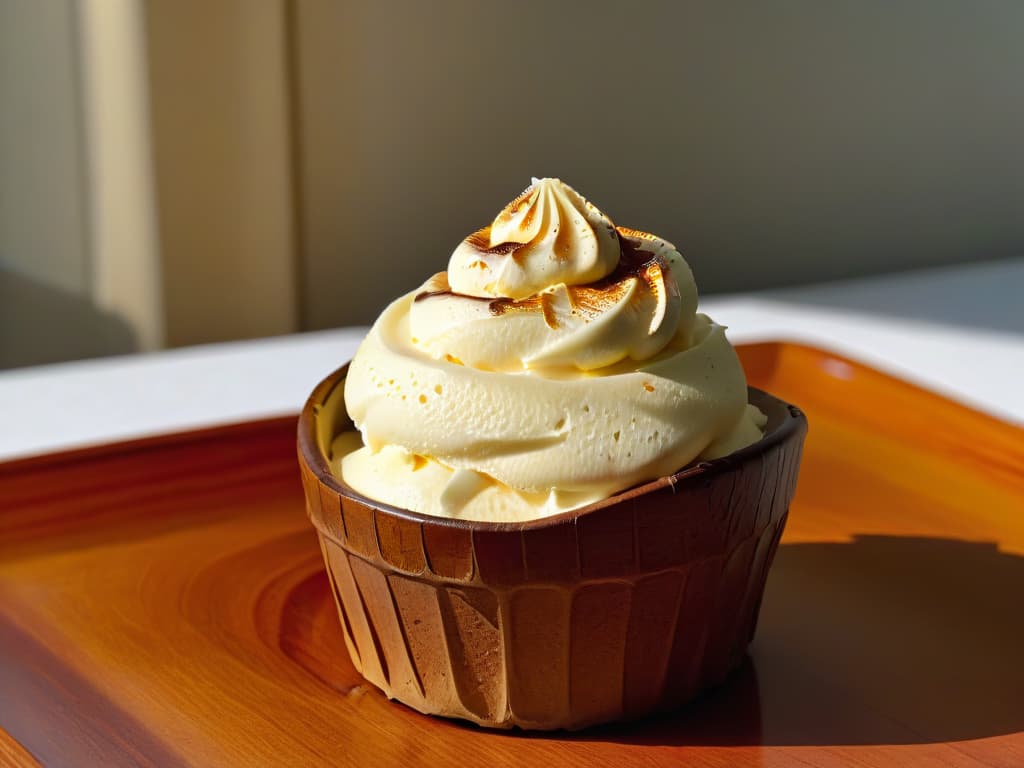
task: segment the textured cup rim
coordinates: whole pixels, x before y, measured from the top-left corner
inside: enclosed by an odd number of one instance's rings
[[[350,363],[345,363],[322,380],[308,397],[299,417],[297,431],[297,447],[300,460],[319,482],[339,495],[374,510],[411,522],[448,528],[481,532],[519,532],[540,529],[576,521],[600,510],[667,488],[675,489],[711,478],[756,458],[796,436],[806,422],[806,418],[799,408],[755,387],[748,387],[748,401],[767,411],[769,427],[761,439],[724,457],[690,464],[673,473],[621,491],[607,498],[579,508],[543,518],[520,522],[494,522],[457,519],[424,514],[380,502],[358,492],[331,471],[329,460],[317,445],[316,428],[320,408],[333,394],[335,389],[344,382]]]

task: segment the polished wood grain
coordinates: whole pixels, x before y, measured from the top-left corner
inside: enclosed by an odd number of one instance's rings
[[[39,766],[39,763],[7,733],[0,729],[0,767],[5,768],[8,766],[20,766],[24,768],[31,766]]]
[[[792,345],[761,345],[740,350],[752,383],[804,408],[810,424],[796,500],[768,582],[759,627],[747,661],[724,685],[681,711],[620,726],[538,736],[495,732],[426,716],[386,699],[355,672],[348,657],[315,534],[305,515],[294,446],[294,419],[268,421],[0,465],[0,730],[0,760],[48,765],[365,765],[467,764],[625,765],[1024,765],[1024,432],[832,355]]]

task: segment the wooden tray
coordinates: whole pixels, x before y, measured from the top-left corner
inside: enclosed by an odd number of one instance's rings
[[[802,406],[811,424],[797,497],[771,576],[749,662],[726,685],[681,712],[629,725],[537,736],[501,733],[421,715],[386,699],[360,679],[347,658],[315,536],[304,512],[294,448],[294,418],[265,421],[0,464],[0,764],[31,765],[497,765],[892,765],[896,764],[1024,766],[1024,431],[825,352],[787,344],[764,344],[740,349],[752,383]]]

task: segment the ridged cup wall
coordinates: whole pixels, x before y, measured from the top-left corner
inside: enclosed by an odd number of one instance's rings
[[[752,388],[750,399],[770,416],[765,439],[724,459],[704,463],[581,510],[526,524],[484,524],[428,517],[367,500],[330,473],[323,440],[328,399],[341,396],[344,367],[323,382],[311,396],[300,421],[299,452],[308,513],[317,529],[351,659],[363,676],[387,694],[422,712],[468,719],[486,726],[538,729],[579,728],[680,706],[708,687],[720,683],[740,660],[754,633],[767,574],[783,529],[796,482],[806,422],[801,411]]]

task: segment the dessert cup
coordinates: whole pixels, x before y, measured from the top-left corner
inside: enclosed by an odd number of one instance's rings
[[[780,538],[796,482],[806,424],[802,411],[751,387],[749,400],[768,416],[763,439],[722,459],[700,462],[597,503],[551,517],[520,523],[484,523],[428,516],[382,504],[359,494],[331,472],[329,451],[333,436],[351,427],[343,402],[346,365],[325,379],[312,394],[299,419],[298,450],[308,514],[316,527],[349,654],[359,673],[389,696],[421,712],[466,719],[491,728],[576,729],[677,707],[720,682],[737,666],[753,636],[767,574]]]

